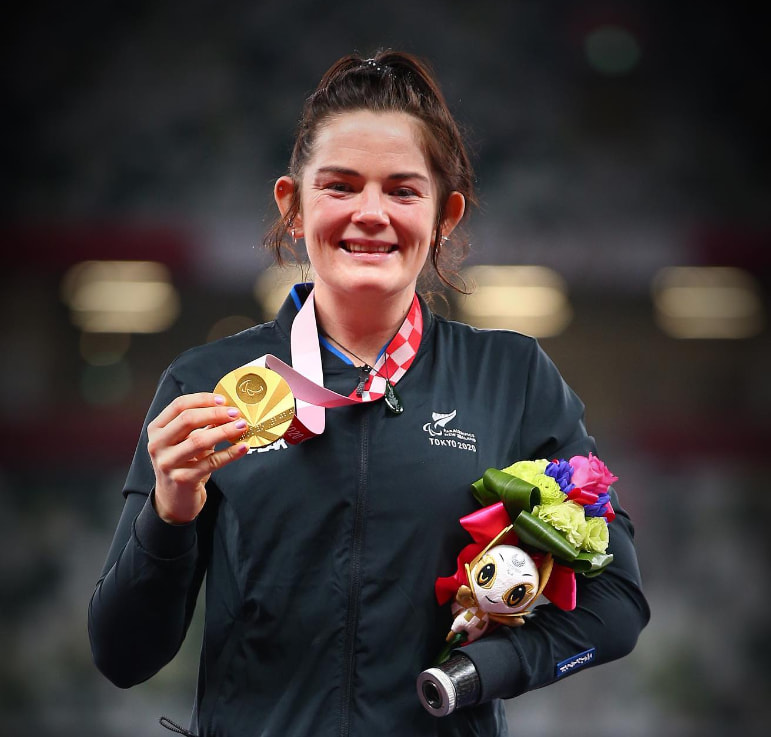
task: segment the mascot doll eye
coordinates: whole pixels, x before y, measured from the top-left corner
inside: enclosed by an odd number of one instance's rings
[[[483,564],[476,574],[476,580],[478,585],[484,588],[490,588],[495,579],[496,573],[496,566],[493,560],[489,560],[486,563],[483,559]]]
[[[515,607],[521,604],[524,600],[532,595],[532,587],[528,584],[522,583],[507,591],[502,600],[510,607]]]

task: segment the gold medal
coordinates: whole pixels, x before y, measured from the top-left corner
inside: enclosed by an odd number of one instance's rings
[[[248,424],[247,430],[235,442],[247,442],[253,448],[265,446],[281,438],[289,427],[295,415],[295,400],[288,383],[275,371],[260,366],[243,366],[230,372],[219,381],[213,392],[224,395],[228,404],[240,410]]]

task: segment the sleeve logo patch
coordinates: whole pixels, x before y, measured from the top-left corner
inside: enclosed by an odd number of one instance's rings
[[[556,664],[556,678],[561,678],[591,664],[595,658],[595,647],[577,654]]]

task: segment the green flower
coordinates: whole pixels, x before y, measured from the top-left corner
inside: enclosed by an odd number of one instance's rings
[[[590,552],[603,553],[606,551],[609,541],[609,536],[607,524],[604,517],[589,517],[586,521],[586,526],[584,538],[580,546],[584,550]]]
[[[573,545],[580,548],[584,541],[587,523],[582,506],[571,501],[560,503],[539,505],[533,508],[532,513],[545,522],[564,534],[568,541]]]
[[[544,505],[561,503],[566,496],[555,479],[545,474],[544,472],[549,462],[544,459],[532,461],[519,461],[506,468],[502,469],[504,472],[521,479],[539,488],[541,492],[541,500]]]

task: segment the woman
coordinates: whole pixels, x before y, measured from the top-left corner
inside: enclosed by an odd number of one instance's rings
[[[125,508],[89,611],[89,626],[95,663],[112,682],[125,688],[149,678],[173,658],[183,640],[205,574],[206,614],[197,696],[190,732],[199,735],[507,735],[501,700],[555,681],[554,664],[593,648],[595,665],[628,654],[647,619],[628,517],[619,508],[611,529],[612,566],[601,576],[581,582],[578,609],[569,613],[544,605],[520,628],[501,627],[455,654],[472,684],[473,704],[437,719],[419,704],[415,678],[434,661],[447,633],[450,612],[434,599],[434,580],[454,568],[457,551],[469,540],[457,520],[478,507],[468,488],[489,467],[501,468],[518,459],[568,457],[596,450],[583,425],[583,406],[533,339],[508,331],[481,331],[434,316],[416,292],[417,279],[428,261],[446,282],[441,256],[474,199],[472,171],[459,131],[428,68],[409,54],[382,51],[371,60],[349,55],[332,66],[305,104],[288,173],[277,181],[274,192],[280,215],[266,242],[279,253],[286,239],[303,240],[315,275],[315,283],[295,286],[274,321],[181,354],[162,376],[124,488]],[[350,399],[326,413],[326,427],[249,452],[245,418],[212,390],[227,373],[267,354],[297,367],[304,352],[319,358],[325,387]],[[316,326],[311,338],[299,338],[299,322]]]

